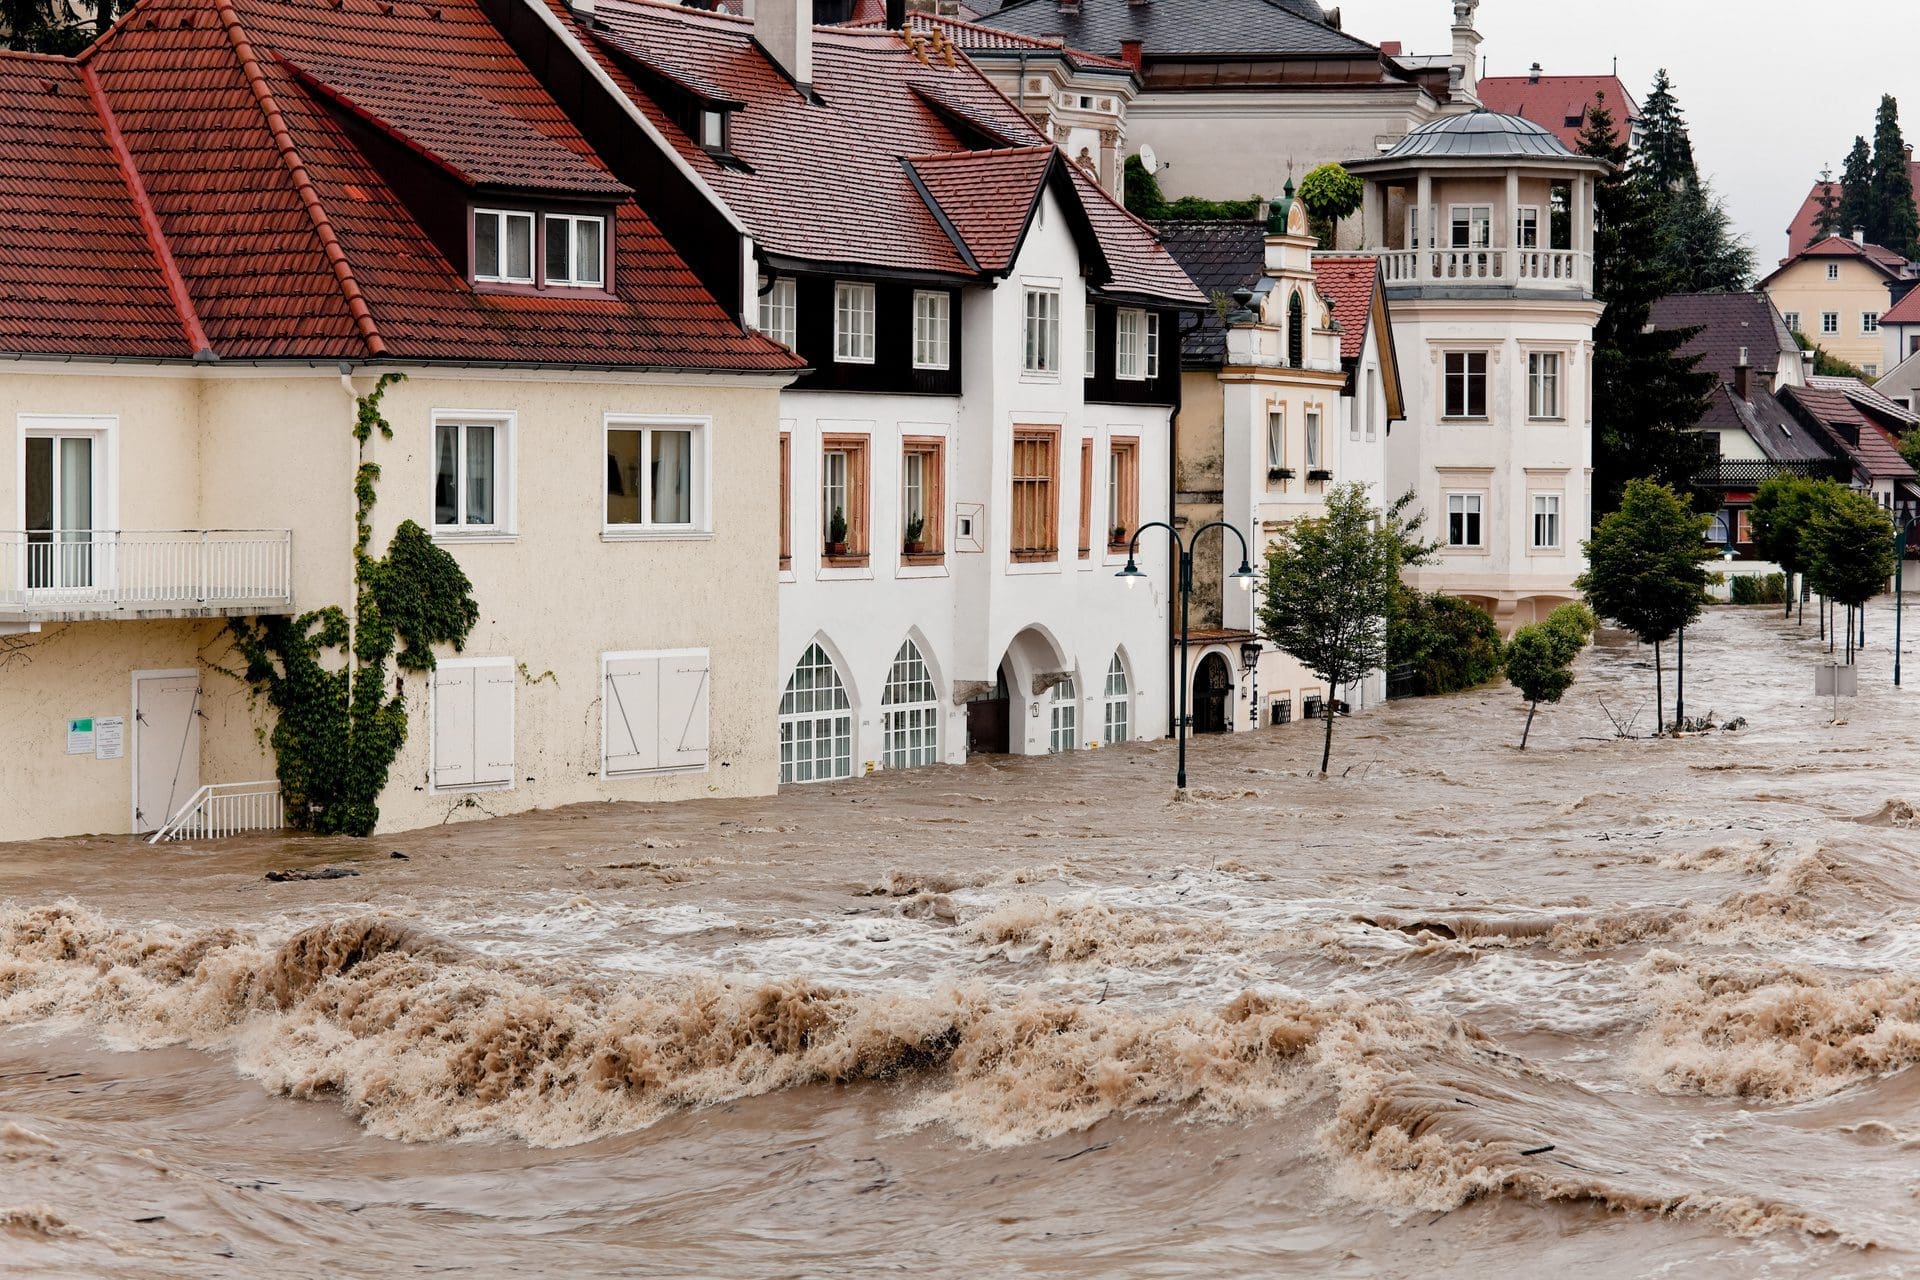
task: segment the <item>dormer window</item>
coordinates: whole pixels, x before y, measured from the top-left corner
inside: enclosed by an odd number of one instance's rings
[[[604,286],[604,221],[602,217],[549,214],[545,217],[546,243],[546,285],[599,288]]]
[[[711,151],[727,151],[726,140],[727,112],[709,108],[701,111],[699,139],[701,146]]]
[[[538,288],[606,289],[608,280],[607,239],[608,215],[477,208],[473,212],[473,278],[475,283]]]
[[[533,257],[534,219],[532,213],[477,209],[474,216],[474,278],[481,282],[530,284],[534,282]]]

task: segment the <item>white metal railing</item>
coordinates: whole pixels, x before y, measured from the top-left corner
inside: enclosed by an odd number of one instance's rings
[[[1591,255],[1577,251],[1530,249],[1428,249],[1386,251],[1379,255],[1387,284],[1478,282],[1526,287],[1583,287],[1590,283]]]
[[[191,530],[159,531],[0,531],[0,612],[271,608],[291,605],[291,532],[287,530]]]
[[[278,780],[259,782],[204,785],[164,824],[149,839],[149,844],[178,839],[214,839],[246,832],[282,829],[285,825],[284,807]]]

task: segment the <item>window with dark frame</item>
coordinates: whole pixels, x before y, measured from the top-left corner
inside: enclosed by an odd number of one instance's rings
[[[1485,418],[1487,414],[1487,352],[1448,352],[1445,356],[1445,373],[1444,416],[1448,418]]]

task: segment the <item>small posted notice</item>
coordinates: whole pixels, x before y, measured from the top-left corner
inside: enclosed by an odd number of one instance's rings
[[[69,719],[67,724],[66,753],[70,755],[92,754],[95,749],[95,721],[91,718]]]
[[[94,752],[96,760],[103,761],[120,760],[124,755],[124,734],[126,720],[122,717],[99,718],[95,723]]]

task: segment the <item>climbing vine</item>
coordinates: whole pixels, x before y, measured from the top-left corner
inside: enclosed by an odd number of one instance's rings
[[[393,433],[380,408],[386,389],[405,375],[387,372],[358,402],[353,432],[362,454],[355,476],[356,517],[354,551],[355,617],[336,605],[293,616],[235,619],[229,625],[245,664],[244,679],[273,706],[277,718],[270,737],[289,822],[322,834],[371,835],[379,817],[378,800],[408,729],[401,672],[431,672],[436,665],[432,645],[445,643],[460,651],[479,614],[468,579],[455,560],[414,521],[401,522],[383,558],[370,553],[380,467],[363,456],[374,433],[390,439]]]

